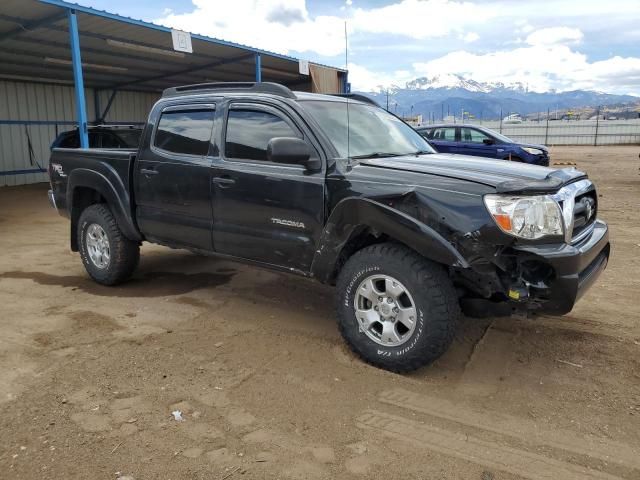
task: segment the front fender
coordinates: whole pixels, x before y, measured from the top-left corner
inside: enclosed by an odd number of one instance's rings
[[[332,212],[322,233],[312,266],[312,275],[324,283],[330,282],[341,253],[350,240],[367,229],[376,234],[383,234],[410,247],[425,257],[440,264],[455,267],[468,268],[469,264],[455,248],[435,230],[400,211],[369,199],[353,197],[341,200]]]
[[[80,168],[75,169],[70,173],[67,194],[67,204],[71,213],[74,207],[73,202],[74,194],[74,190],[80,187],[88,188],[96,191],[104,198],[116,220],[120,229],[125,236],[131,240],[136,241],[142,241],[142,238],[132,217],[130,207],[130,196],[121,179],[117,172],[108,166],[103,164],[102,166],[104,171],[99,171]]]

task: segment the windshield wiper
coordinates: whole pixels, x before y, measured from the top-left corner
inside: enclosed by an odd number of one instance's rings
[[[431,151],[422,150],[414,152],[413,152],[408,155],[416,155],[416,156],[424,154],[432,154],[435,152]]]
[[[374,153],[352,156],[349,158],[354,159],[365,159],[380,158],[384,158],[404,155],[399,153],[381,152],[372,152]]]

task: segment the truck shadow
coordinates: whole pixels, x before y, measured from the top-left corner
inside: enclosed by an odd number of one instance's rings
[[[233,278],[235,272],[224,269],[223,271],[188,273],[165,271],[154,271],[141,274],[136,276],[124,284],[111,287],[100,285],[94,282],[88,277],[76,275],[55,275],[41,272],[29,271],[11,271],[0,274],[0,279],[24,279],[31,280],[38,284],[48,286],[56,286],[78,290],[93,295],[108,297],[130,298],[134,297],[147,298],[180,295],[202,288],[214,288],[227,283]]]

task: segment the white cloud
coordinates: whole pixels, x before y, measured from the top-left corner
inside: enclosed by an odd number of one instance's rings
[[[353,5],[351,0],[346,0],[336,14],[314,16],[308,11],[306,0],[235,0],[225,2],[221,9],[222,0],[192,0],[194,7],[191,13],[177,14],[167,11],[157,22],[177,28],[281,53],[306,52],[309,56],[334,57],[325,63],[340,64],[344,49],[344,20],[348,21],[351,57],[358,63],[350,66],[350,79],[354,89],[367,90],[382,85],[400,84],[419,76],[432,76],[440,74],[460,74],[478,81],[527,83],[532,90],[588,88],[622,93],[635,92],[640,94],[640,58],[615,56],[594,62],[576,48],[596,24],[599,30],[607,19],[626,22],[634,14],[638,15],[637,0],[616,0],[615,10],[605,2],[570,0],[555,3],[552,11],[535,2],[492,0],[398,0],[394,3],[378,7],[363,7],[364,2]],[[503,27],[502,50],[485,53],[471,52],[471,47],[413,63],[411,72],[406,70],[406,58],[428,50],[425,46],[435,38],[452,39],[483,48],[485,40],[499,24]],[[369,65],[375,59],[378,65],[387,65],[374,72]],[[633,38],[634,30],[628,28],[619,34]],[[609,23],[607,29],[615,31],[615,23]]]
[[[344,20],[335,16],[318,16],[311,18],[306,7],[305,0],[236,0],[225,2],[223,9],[217,0],[193,0],[195,8],[193,12],[182,14],[171,14],[155,21],[156,22],[185,30],[281,53],[287,53],[292,50],[301,51],[312,51],[325,56],[336,56],[344,51]]]
[[[360,65],[349,63],[348,67],[349,73],[349,81],[352,86],[352,90],[356,91],[376,91],[382,88],[396,84],[403,87],[405,83],[415,78],[415,73],[407,70],[398,70],[394,72],[374,72]]]
[[[396,34],[416,39],[432,38],[445,36],[452,32],[463,32],[467,26],[479,24],[499,15],[499,9],[489,6],[462,1],[438,0],[403,0],[398,3],[367,10],[361,8],[355,9],[352,19],[355,30],[364,32]]]
[[[192,0],[195,8],[192,12],[180,14],[169,13],[154,22],[177,28],[283,53],[292,51],[313,52],[326,56],[334,56],[342,53],[344,46],[344,21],[347,20],[350,33],[394,34],[415,39],[442,37],[454,32],[463,33],[468,25],[478,24],[498,15],[499,10],[463,1],[443,0],[403,0],[397,3],[377,8],[352,8],[346,12],[347,18],[329,15],[312,17],[307,9],[305,0],[235,0],[226,2],[222,9],[218,0]],[[468,38],[474,38],[475,33],[468,33]],[[346,5],[352,5],[352,0],[346,0]]]
[[[502,82],[506,84],[520,82],[528,85],[530,90],[539,91],[556,90],[592,89],[612,92],[640,94],[640,58],[629,57],[625,58],[617,57],[590,63],[585,55],[565,45],[532,45],[508,51],[501,51],[484,54],[476,54],[465,51],[457,51],[427,62],[413,63],[416,76],[434,76],[440,74],[459,74],[481,82]]]
[[[465,43],[472,43],[477,41],[480,37],[477,33],[473,32],[469,32],[462,37],[462,38]]]
[[[578,28],[560,27],[550,27],[541,29],[529,34],[526,39],[526,43],[530,45],[551,45],[560,44],[579,43],[583,38],[583,34]]]

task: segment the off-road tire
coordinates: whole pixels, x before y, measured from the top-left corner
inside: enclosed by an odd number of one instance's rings
[[[399,373],[412,371],[431,363],[442,355],[449,347],[453,339],[459,314],[459,306],[452,282],[444,268],[426,259],[413,250],[395,243],[383,243],[364,248],[349,258],[338,275],[336,288],[337,296],[337,315],[340,332],[351,349],[365,361],[377,367]],[[362,330],[356,318],[354,302],[356,291],[363,280],[377,274],[386,275],[394,278],[405,286],[411,294],[417,311],[417,323],[407,342],[395,347],[383,346],[370,339]]]
[[[80,256],[86,270],[92,279],[100,284],[110,286],[119,284],[128,279],[135,270],[139,262],[140,254],[139,243],[131,240],[124,236],[108,206],[102,203],[90,205],[81,213],[78,223],[77,231]],[[87,244],[87,228],[93,224],[98,224],[104,231],[108,239],[110,250],[110,259],[108,265],[103,268],[98,268],[92,261],[89,255]]]

